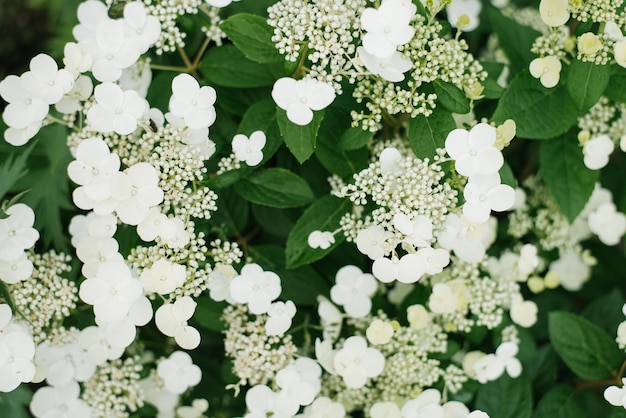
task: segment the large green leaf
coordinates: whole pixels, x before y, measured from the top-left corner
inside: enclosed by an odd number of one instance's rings
[[[477,392],[475,408],[485,412],[491,417],[506,418],[530,418],[532,409],[532,398],[530,384],[523,375],[514,379],[505,374],[498,379],[480,386]]]
[[[470,110],[470,101],[466,96],[464,92],[452,83],[444,82],[440,80],[435,80],[433,83],[434,90],[437,96],[437,101],[446,109],[452,112],[462,114],[468,113]]]
[[[268,206],[282,208],[302,206],[310,202],[314,197],[313,193],[305,180],[288,170],[281,168],[269,168],[269,169],[258,171],[246,178],[235,184],[234,188],[243,198],[253,203]]]
[[[374,134],[368,130],[364,130],[360,127],[351,127],[344,131],[341,135],[338,142],[337,146],[343,150],[353,150],[358,149],[363,147],[372,139]]]
[[[601,329],[587,320],[570,312],[558,311],[549,313],[549,322],[548,327],[550,339],[555,350],[571,370],[583,379],[594,380],[600,380],[616,374],[622,363],[626,358],[623,351],[619,349],[614,339]]]
[[[522,25],[512,18],[506,17],[498,10],[494,8],[489,8],[488,15],[491,27],[497,35],[499,43],[506,56],[509,58],[511,71],[514,75],[521,70],[528,67],[529,63],[536,57],[531,51],[532,44],[541,34],[537,31],[527,26]]]
[[[309,306],[317,304],[317,295],[327,295],[328,297],[330,286],[311,266],[304,266],[294,269],[286,269],[284,264],[285,256],[285,252],[283,248],[275,245],[264,245],[250,248],[250,255],[253,261],[262,266],[265,270],[269,270],[276,273],[280,276],[282,289],[280,299],[285,300],[292,300],[295,304]]]
[[[585,112],[598,101],[609,83],[610,69],[610,65],[597,65],[591,62],[575,60],[570,65],[567,75],[567,90],[580,112]]]
[[[605,96],[615,101],[626,103],[626,69],[616,65],[610,77],[608,85],[604,92]]]
[[[539,81],[530,75],[529,71],[523,70],[511,82],[509,86],[502,96],[492,118],[498,125],[509,119],[513,119],[516,123],[517,136],[530,139],[548,139],[565,133],[576,123],[578,115],[578,109],[569,95],[565,86],[561,85],[550,89],[543,87]]]
[[[448,133],[456,128],[456,124],[450,112],[444,109],[437,108],[429,117],[419,115],[412,119],[409,126],[409,141],[411,148],[416,156],[423,159],[428,158],[432,159],[436,154],[436,148],[445,148],[445,141]]]
[[[284,141],[288,148],[300,163],[306,161],[313,153],[315,149],[317,138],[319,128],[324,117],[324,111],[314,112],[313,120],[307,125],[303,126],[292,123],[287,117],[286,113],[283,109],[277,108],[277,120],[280,131]]]
[[[584,165],[582,152],[573,131],[555,138],[541,144],[539,163],[547,187],[565,216],[572,222],[582,210],[592,193],[599,175],[599,171],[590,170]]]
[[[223,46],[209,49],[200,63],[199,70],[203,77],[208,81],[213,84],[226,87],[247,88],[270,86],[282,75],[282,66],[279,64],[269,65],[265,65],[254,62],[244,56],[242,52],[232,45],[223,45]]]
[[[585,308],[581,314],[582,316],[601,328],[610,335],[615,334],[620,323],[624,321],[624,315],[622,311],[622,307],[625,301],[624,296],[620,290],[616,288],[606,295],[596,298]]]
[[[316,230],[332,232],[339,228],[339,222],[342,216],[350,210],[351,206],[351,202],[346,199],[341,199],[331,196],[325,196],[312,204],[303,214],[293,228],[287,240],[286,249],[286,264],[287,268],[294,268],[302,265],[309,264],[322,258],[343,241],[345,237],[342,233],[335,234],[335,243],[325,250],[320,248],[314,249],[309,246],[307,241],[310,233]]]
[[[584,412],[578,404],[576,400],[576,395],[568,385],[562,384],[554,387],[543,396],[539,402],[533,418],[585,418],[586,416]]]
[[[13,186],[16,182],[27,174],[28,170],[27,163],[27,159],[30,153],[35,146],[36,141],[33,141],[33,143],[26,147],[20,148],[15,152],[7,156],[2,162],[0,166],[0,202],[5,195]]]
[[[271,39],[273,34],[273,29],[268,24],[266,19],[260,16],[246,13],[242,13],[231,16],[221,23],[220,27],[225,32],[228,37],[243,53],[248,58],[253,61],[260,63],[265,63],[282,62],[284,59],[279,53]]]

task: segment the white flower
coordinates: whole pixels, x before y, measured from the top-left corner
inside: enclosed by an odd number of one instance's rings
[[[617,42],[616,42],[614,46],[614,56],[617,63],[619,65],[625,68],[626,68],[626,40],[621,40]]]
[[[411,219],[406,215],[401,213],[394,214],[393,221],[394,227],[406,237],[402,240],[415,247],[428,247],[433,237],[433,228],[431,219],[423,215],[417,215]]]
[[[338,308],[331,302],[321,295],[317,297],[319,302],[317,311],[321,321],[321,325],[323,329],[323,336],[325,340],[336,340],[340,333],[342,325],[343,319],[342,315]]]
[[[537,254],[537,247],[532,244],[524,244],[521,249],[519,258],[517,262],[517,270],[521,273],[522,277],[526,277],[529,275],[538,267],[540,260]]]
[[[374,348],[368,347],[365,338],[358,336],[353,336],[346,339],[342,348],[335,353],[334,362],[334,367],[337,373],[342,377],[344,382],[348,388],[357,389],[364,386],[368,378],[372,378],[377,376],[383,371],[385,363],[385,359],[381,352]]]
[[[399,259],[395,258],[391,259],[381,257],[375,260],[372,266],[373,275],[379,280],[384,283],[389,283],[396,279],[402,283],[414,283],[421,279],[426,271],[427,265],[426,259],[420,255],[416,254],[405,254]]]
[[[121,345],[113,345],[107,339],[103,328],[98,326],[90,326],[81,330],[81,331],[78,341],[81,347],[86,350],[89,360],[96,365],[100,365],[109,360],[120,358],[125,350],[125,346]]]
[[[445,141],[445,149],[452,159],[455,160],[455,168],[458,173],[464,176],[469,177],[477,175],[487,175],[497,173],[499,169],[503,166],[504,160],[502,154],[494,145],[496,141],[496,129],[491,125],[484,123],[479,123],[469,131],[462,129],[456,129],[450,132]]]
[[[374,294],[377,288],[377,284],[376,279],[370,274],[364,273],[357,267],[350,264],[339,269],[336,275],[336,284],[331,288],[330,295],[333,302],[342,306],[348,315],[354,318],[359,318],[363,317],[369,313],[371,308],[371,301],[370,297]]]
[[[620,406],[626,409],[626,378],[622,378],[622,386],[621,388],[614,385],[607,387],[603,393],[604,397],[611,405],[616,406]]]
[[[418,304],[407,307],[407,320],[409,324],[412,329],[419,330],[425,328],[430,322],[430,314],[423,305]]]
[[[133,42],[137,43],[137,48],[141,53],[145,53],[159,38],[161,31],[161,26],[158,18],[148,14],[144,5],[138,0],[125,4],[123,14],[124,20],[133,36],[131,38]]]
[[[113,177],[111,185],[112,193],[112,197],[118,202],[115,209],[118,216],[123,223],[130,225],[137,225],[144,220],[150,208],[159,204],[163,201],[164,194],[161,188],[158,187],[159,177],[158,171],[148,163],[142,162],[134,165],[128,168],[122,173],[116,173]]]
[[[172,95],[169,102],[169,109],[173,115],[183,119],[186,125],[191,129],[200,129],[208,127],[212,125],[216,118],[216,113],[213,105],[216,100],[216,92],[212,87],[208,86],[200,87],[196,79],[188,74],[179,74],[172,80]]]
[[[296,80],[289,77],[284,77],[279,79],[274,83],[271,95],[278,107],[286,111],[288,119],[293,123],[302,126],[307,125],[313,120],[313,111],[318,111],[323,109],[330,105],[335,98],[335,91],[331,85],[312,79],[306,79]]]
[[[101,201],[110,198],[111,194],[111,180],[114,174],[118,172],[120,168],[120,160],[118,155],[110,152],[109,148],[102,138],[97,137],[93,137],[81,141],[76,149],[76,153],[75,160],[70,162],[67,169],[69,178],[77,184],[83,186],[83,192],[90,199],[97,201]]]
[[[476,379],[481,383],[496,380],[506,371],[510,377],[515,378],[521,374],[522,368],[520,361],[515,357],[518,352],[518,345],[511,342],[504,342],[496,350],[495,354],[489,354],[476,360],[473,365],[476,375]]]
[[[4,137],[6,142],[14,146],[21,146],[25,144],[32,138],[36,135],[43,124],[43,120],[35,120],[30,124],[23,128],[19,128],[9,127],[5,130]]]
[[[30,409],[34,416],[38,418],[57,417],[85,417],[92,416],[92,408],[84,401],[80,397],[80,388],[78,382],[74,381],[70,381],[66,385],[60,386],[45,386],[38,389],[34,394],[30,404]]]
[[[396,0],[384,0],[378,9],[370,8],[366,8],[363,12],[360,19],[362,28],[366,32],[363,36],[363,47],[369,53],[379,58],[390,58],[396,50],[398,46],[408,43],[413,37],[415,33],[415,29],[409,24],[415,14],[417,9],[410,1]]]
[[[568,9],[568,0],[541,0],[539,7],[540,14],[543,21],[546,25],[553,27],[564,25],[568,20],[570,16]]]
[[[88,72],[92,65],[92,57],[79,44],[72,42],[67,42],[64,47],[64,56],[63,61],[66,70],[72,73],[77,78],[81,73]]]
[[[0,95],[8,104],[2,114],[3,120],[9,127],[17,130],[24,129],[36,124],[41,126],[41,122],[47,115],[50,107],[38,95],[27,89],[26,82],[19,77],[14,75],[9,75],[0,82]]]
[[[315,401],[305,408],[301,418],[343,418],[347,415],[344,406],[340,402],[336,402],[325,396],[315,398]]]
[[[291,412],[293,416],[298,411],[299,406],[310,405],[320,391],[321,387],[320,377],[322,371],[320,366],[314,360],[305,357],[301,357],[278,372],[275,379],[277,385],[280,389],[275,400],[285,412]]]
[[[458,257],[467,262],[471,263],[475,263],[480,261],[484,258],[486,250],[495,239],[495,231],[497,224],[495,218],[491,217],[488,222],[481,224],[477,224],[468,220],[463,216],[460,217],[453,213],[447,215],[444,225],[437,238],[437,242],[445,249],[453,251]]]
[[[89,0],[79,4],[77,11],[77,16],[80,23],[74,27],[72,32],[77,41],[81,41],[95,37],[95,32],[100,23],[110,19],[108,16],[108,7],[103,3],[96,0]]]
[[[60,112],[66,114],[72,114],[81,111],[83,106],[81,102],[84,102],[91,97],[93,90],[93,83],[88,76],[81,75],[78,79],[75,80],[74,85],[70,91],[64,95],[60,101],[56,103],[55,108]]]
[[[500,183],[500,177],[498,173],[487,175],[477,175],[470,178],[464,189],[464,196],[465,202],[463,206],[463,215],[469,220],[476,223],[485,223],[489,218],[491,211],[501,212],[510,209],[514,203],[515,199],[515,192],[512,187]]]
[[[233,278],[237,276],[236,270],[230,265],[219,263],[217,263],[209,274],[210,281],[209,282],[208,287],[210,291],[210,297],[217,302],[226,300],[226,301],[232,304],[233,302],[230,293],[229,285]]]
[[[329,231],[323,231],[315,230],[309,234],[307,241],[308,245],[312,248],[319,248],[324,250],[329,248],[335,241],[333,233]]]
[[[454,0],[446,6],[446,10],[448,21],[453,27],[457,27],[457,23],[462,15],[466,15],[469,19],[469,24],[461,27],[460,30],[464,32],[470,32],[477,28],[480,22],[479,15],[482,9],[482,3],[478,0]]]
[[[40,54],[31,59],[29,67],[30,71],[25,72],[21,77],[24,87],[33,95],[41,98],[48,105],[58,103],[62,97],[72,89],[74,82],[74,77],[72,73],[63,69],[59,70],[56,62],[49,56],[45,54]]]
[[[431,247],[426,247],[418,250],[416,254],[418,256],[425,260],[425,273],[431,275],[437,274],[442,272],[445,267],[449,264],[450,260],[449,254],[446,250],[439,248],[435,249]]]
[[[572,251],[566,251],[560,254],[559,259],[551,263],[548,271],[557,276],[563,288],[570,291],[576,291],[581,289],[583,285],[590,277],[591,273],[591,269],[583,260],[579,253]]]
[[[32,337],[27,329],[20,325],[13,323],[11,308],[6,304],[0,304],[0,392],[10,392],[20,385],[20,383],[32,381],[35,376],[36,369],[33,360],[35,352],[35,345]]]
[[[375,260],[384,256],[390,250],[388,240],[393,237],[393,234],[379,226],[375,225],[372,225],[359,231],[355,240],[357,247],[361,253],[367,255],[370,259]]]
[[[87,119],[91,126],[94,130],[103,133],[117,132],[120,135],[127,135],[135,131],[138,125],[138,121],[147,114],[149,107],[147,102],[136,91],[132,90],[123,91],[117,84],[106,82],[95,87],[94,94],[96,101],[87,113]]]
[[[216,7],[222,8],[227,6],[233,2],[234,1],[240,1],[238,0],[205,0],[205,2],[211,6]]]
[[[246,418],[263,418],[269,416],[281,418],[291,417],[295,414],[289,414],[289,413],[282,415],[283,410],[278,411],[278,409],[277,394],[271,390],[268,386],[259,384],[250,388],[246,393],[245,400],[249,413],[243,416]]]
[[[412,68],[412,61],[400,52],[396,51],[388,58],[380,58],[367,52],[363,47],[357,47],[357,53],[358,57],[366,68],[374,75],[378,75],[382,78],[388,81],[395,82],[403,81],[405,77],[404,74]]]
[[[525,328],[528,328],[532,326],[536,323],[537,319],[538,308],[535,302],[529,300],[525,301],[520,298],[514,300],[511,306],[510,311],[510,315],[513,322]]]
[[[490,418],[488,414],[484,412],[479,410],[474,410],[476,411],[472,411],[466,418]]]
[[[161,378],[156,374],[151,373],[145,378],[138,382],[144,397],[144,402],[147,402],[154,406],[158,411],[157,418],[176,417],[176,408],[180,400],[180,396],[170,392],[165,388]]]
[[[398,406],[395,402],[388,401],[386,402],[378,402],[374,403],[370,409],[369,413],[372,418],[402,418],[400,410]]]
[[[197,347],[200,342],[200,333],[194,328],[188,325],[187,321],[192,317],[197,305],[195,301],[189,296],[184,296],[179,298],[173,303],[168,303],[161,306],[155,314],[155,322],[159,330],[166,336],[173,337],[179,346],[187,350],[191,350]]]
[[[94,277],[89,278],[80,284],[79,295],[82,300],[87,303],[94,306],[94,313],[98,321],[105,323],[116,322],[122,320],[128,313],[134,302],[142,295],[143,289],[138,279],[132,277],[131,272],[127,265],[122,261],[105,261],[99,267]]]
[[[33,210],[28,206],[22,203],[17,203],[6,209],[5,213],[9,216],[0,220],[0,260],[11,262],[19,259],[22,255],[24,250],[31,248],[39,238],[39,232],[33,228],[35,217]]]
[[[19,257],[11,261],[5,261],[0,258],[0,280],[9,284],[14,284],[27,279],[30,277],[33,271],[33,265],[24,251]]]
[[[100,265],[106,261],[114,261],[123,262],[123,256],[118,252],[119,248],[118,242],[113,238],[104,238],[86,237],[80,241],[76,249],[76,253],[79,259],[84,263],[81,270],[82,274],[86,277],[94,277]]]
[[[157,367],[157,374],[163,380],[166,390],[175,394],[181,394],[190,387],[196,386],[200,382],[202,375],[201,369],[197,365],[193,364],[191,357],[186,352],[180,351],[176,351],[171,354],[169,358],[161,360]]]
[[[392,147],[388,147],[383,150],[380,154],[379,159],[381,174],[386,175],[398,175],[402,173],[403,169],[399,165],[400,161],[402,160],[402,156],[399,150]]]
[[[371,344],[378,345],[387,344],[391,339],[393,335],[394,331],[393,326],[388,322],[380,319],[376,319],[372,321],[366,330],[366,335],[367,339]]]
[[[248,304],[249,311],[257,315],[265,313],[269,310],[272,301],[276,299],[282,291],[280,278],[275,272],[265,271],[257,264],[246,264],[242,269],[240,275],[234,278],[229,285],[230,293],[234,301],[238,303]]]
[[[438,283],[433,286],[432,292],[429,298],[428,305],[432,312],[438,314],[451,314],[456,310],[459,304],[459,298],[448,284],[442,283]]]
[[[113,82],[119,79],[122,74],[122,70],[131,66],[138,60],[142,52],[140,44],[136,42],[129,32],[129,26],[122,20],[113,20],[106,17],[99,22],[95,28],[95,32],[90,38],[80,41],[80,45],[91,55],[93,63],[91,70],[93,75],[98,81],[105,82]]]
[[[237,159],[241,161],[245,161],[248,166],[256,166],[263,160],[263,154],[262,150],[266,143],[266,137],[264,132],[260,131],[256,131],[251,134],[249,138],[247,136],[240,134],[234,135],[232,142],[232,149]]]
[[[534,78],[539,78],[542,85],[547,88],[551,88],[557,85],[560,77],[560,73],[562,65],[558,57],[554,56],[549,56],[541,58],[537,58],[532,61],[529,66],[529,71]]]
[[[81,382],[86,381],[92,376],[96,369],[96,364],[91,361],[87,352],[75,339],[70,343],[55,344],[45,341],[37,346],[35,359],[38,368],[46,368],[46,380],[49,385],[54,386],[63,386],[68,384],[75,380]]]
[[[296,305],[290,300],[286,302],[281,302],[281,301],[272,303],[267,311],[268,317],[265,327],[267,335],[283,335],[289,328],[291,326],[292,320],[296,313]]]
[[[593,213],[589,214],[588,220],[590,231],[597,235],[602,242],[607,245],[617,245],[626,231],[626,215],[618,211],[614,204],[610,202],[601,204]]]
[[[145,268],[140,276],[140,280],[144,288],[144,291],[148,293],[153,292],[163,295],[167,295],[183,285],[187,276],[185,266],[175,263],[163,258],[159,258],[150,268]]]
[[[402,408],[401,412],[402,414],[402,418],[444,418],[445,414],[443,408],[440,404],[441,398],[440,392],[437,389],[431,388],[423,391],[417,398],[407,401]]]
[[[194,399],[190,406],[181,406],[176,409],[176,413],[179,418],[203,418],[207,415],[203,414],[209,409],[209,404],[207,400],[201,398],[199,399]]]
[[[589,169],[594,170],[602,168],[608,164],[610,154],[614,151],[614,143],[608,135],[600,135],[587,140],[583,146],[584,163]]]

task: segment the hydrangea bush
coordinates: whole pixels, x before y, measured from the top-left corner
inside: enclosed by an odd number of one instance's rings
[[[626,417],[626,259],[622,240],[626,230],[626,12],[622,0],[444,0],[85,0],[76,9],[76,23],[59,56],[37,54],[22,74],[9,75],[0,82],[4,142],[0,159],[0,384],[2,411],[12,417],[445,418]]]

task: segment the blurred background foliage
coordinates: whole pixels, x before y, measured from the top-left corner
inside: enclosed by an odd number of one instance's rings
[[[81,0],[0,0],[0,80],[10,74],[20,74],[25,71],[31,58],[41,52],[46,52],[58,60],[62,59],[63,48],[68,39],[71,39],[72,27],[77,23],[76,9]]]

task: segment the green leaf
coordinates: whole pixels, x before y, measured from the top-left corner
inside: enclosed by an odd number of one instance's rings
[[[477,392],[476,399],[475,408],[485,412],[491,417],[506,418],[530,418],[532,407],[532,398],[530,384],[523,375],[515,379],[510,378],[506,373],[498,379],[480,386]]]
[[[270,168],[265,170],[257,171],[249,177],[235,184],[234,188],[243,198],[253,203],[268,206],[282,208],[302,206],[310,202],[314,197],[313,193],[305,180],[288,170],[281,168]]]
[[[607,87],[604,92],[605,96],[612,100],[624,103],[626,103],[626,69],[619,66],[615,66],[614,72],[611,76]]]
[[[339,137],[342,128],[350,123],[350,116],[337,109],[331,108],[322,123],[318,133],[315,154],[320,163],[330,172],[338,175],[343,178],[351,177],[355,173],[367,167],[369,160],[369,152],[364,148],[351,151],[342,150],[338,147]]]
[[[256,15],[244,13],[240,13],[230,17],[221,23],[220,27],[233,42],[244,54],[248,58],[253,61],[260,63],[267,63],[282,62],[284,59],[279,53],[271,39],[273,35],[273,28],[269,26],[265,18]]]
[[[586,111],[597,102],[602,95],[609,82],[610,74],[610,65],[597,65],[591,62],[586,62],[578,60],[574,60],[571,64],[567,76],[567,91],[581,113]]]
[[[453,84],[448,82],[444,82],[440,80],[435,80],[433,83],[434,90],[437,96],[437,101],[445,108],[451,112],[455,113],[464,114],[468,113],[470,110],[470,102],[462,90]]]
[[[548,327],[550,339],[555,350],[571,370],[581,378],[591,380],[600,380],[615,374],[625,359],[624,353],[619,348],[614,339],[601,329],[587,320],[570,312],[558,311],[549,313]]]
[[[409,141],[411,148],[417,157],[422,159],[427,158],[432,159],[436,154],[436,148],[445,148],[445,140],[449,132],[456,129],[456,124],[450,112],[444,109],[437,108],[429,117],[419,115],[412,119],[409,126]]]
[[[573,132],[569,133],[552,139],[541,144],[539,160],[539,166],[548,189],[565,216],[572,222],[582,210],[590,197],[599,176],[599,170],[589,170],[583,163],[582,151]]]
[[[522,138],[537,139],[548,139],[565,133],[576,123],[578,115],[578,109],[570,97],[565,87],[561,85],[550,89],[543,87],[539,81],[531,76],[529,72],[524,70],[513,79],[499,101],[492,118],[497,125],[508,119],[513,119],[516,123],[517,136]]]
[[[620,290],[616,288],[608,294],[594,299],[584,310],[581,314],[582,316],[601,328],[610,335],[615,334],[619,325],[624,319],[624,315],[622,312],[622,307],[624,303],[624,296]]]
[[[285,256],[285,252],[282,247],[271,245],[262,245],[264,246],[250,247],[249,251],[252,259],[265,269],[277,273],[281,279],[282,292],[280,298],[284,300],[291,300],[297,305],[313,306],[317,304],[317,295],[329,295],[330,286],[311,266],[305,266],[294,269],[286,269],[284,264]]]
[[[269,65],[265,65],[254,62],[244,56],[243,53],[232,45],[222,45],[224,46],[209,49],[201,61],[199,66],[199,70],[203,77],[209,82],[219,86],[241,88],[263,87],[272,85],[282,74],[282,66],[279,64]]]
[[[217,211],[214,212],[211,218],[213,224],[217,226],[220,225],[228,231],[230,236],[235,236],[242,233],[248,222],[249,218],[249,204],[236,193],[229,189],[225,189],[217,192],[219,205]]]
[[[562,384],[554,387],[543,396],[539,402],[533,418],[585,418],[585,413],[577,403],[576,396],[568,385]]]
[[[27,385],[21,385],[11,392],[5,393],[0,392],[0,411],[2,411],[2,416],[14,418],[28,418],[30,415],[26,412],[33,395]]]
[[[536,350],[532,358],[528,363],[524,365],[524,369],[531,381],[533,387],[536,392],[544,392],[555,385],[557,377],[557,356],[550,344],[546,344]]]
[[[315,230],[326,231],[333,231],[339,228],[339,222],[342,216],[350,210],[351,206],[351,202],[346,199],[339,199],[333,196],[328,195],[316,201],[307,209],[296,223],[288,237],[286,245],[286,264],[287,268],[293,268],[314,262],[322,258],[331,251],[345,239],[342,233],[335,234],[335,243],[325,250],[319,248],[315,249],[309,247],[307,240],[310,233]]]
[[[292,123],[287,117],[286,112],[282,109],[276,107],[278,125],[282,136],[285,143],[291,152],[301,164],[305,161],[313,154],[316,145],[316,141],[319,128],[324,117],[324,111],[314,112],[313,120],[307,125],[303,126]]]
[[[337,144],[338,148],[345,150],[353,150],[358,149],[363,147],[372,139],[374,134],[368,130],[364,130],[359,127],[351,127],[342,133]]]
[[[44,159],[38,159],[36,163],[29,161],[29,167],[38,167],[30,170],[28,175],[23,177],[16,183],[15,188],[21,190],[30,189],[29,193],[25,194],[22,201],[33,209],[36,215],[34,227],[41,232],[43,244],[47,248],[52,242],[57,250],[69,251],[69,240],[62,219],[62,211],[76,209],[68,197],[71,196],[70,183],[67,173],[67,166],[72,159],[71,155],[67,146],[67,128],[61,125],[51,125],[41,130],[39,134],[40,139],[37,144],[36,150],[44,155]]]
[[[489,8],[488,15],[491,27],[497,35],[500,46],[510,61],[510,69],[513,74],[517,74],[520,71],[528,67],[529,64],[536,56],[530,51],[534,41],[542,34],[537,31],[527,26],[519,24],[516,20],[503,16],[501,12],[493,8]]]
[[[27,159],[35,145],[37,142],[33,142],[32,144],[25,148],[15,152],[9,155],[0,166],[0,202],[4,197],[5,195],[17,181],[27,174],[28,170],[27,163]]]
[[[224,330],[225,326],[224,322],[220,319],[224,309],[229,305],[225,302],[217,302],[205,295],[195,299],[197,303],[196,309],[193,316],[193,320],[199,324],[204,328],[211,331],[220,332]]]
[[[508,185],[514,188],[517,187],[517,181],[513,172],[510,166],[506,160],[499,171],[499,172],[501,179],[501,183],[507,185]]]

